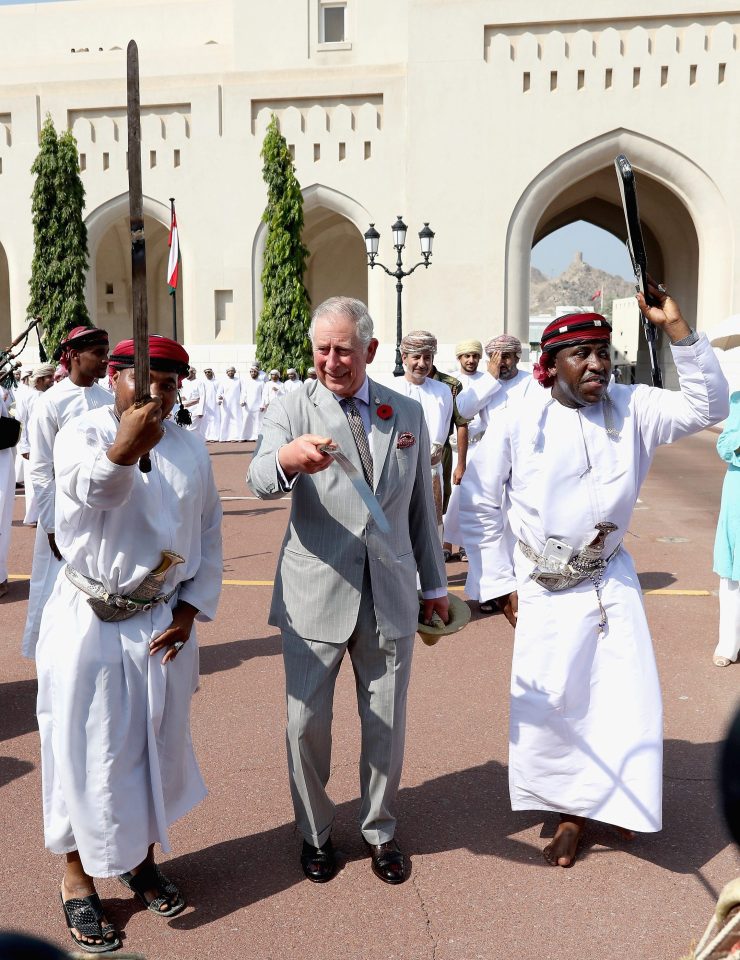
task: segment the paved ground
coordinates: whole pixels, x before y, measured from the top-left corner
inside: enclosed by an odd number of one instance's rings
[[[714,780],[716,749],[738,696],[740,667],[719,670],[710,664],[717,626],[717,581],[711,571],[711,553],[723,468],[714,451],[715,434],[707,433],[660,451],[626,541],[641,575],[664,688],[666,720],[665,823],[663,833],[620,845],[607,827],[592,828],[578,864],[568,871],[545,866],[539,851],[554,828],[555,817],[509,811],[506,776],[508,683],[512,635],[503,617],[476,618],[464,632],[429,649],[418,642],[410,695],[407,756],[399,803],[401,840],[413,859],[413,878],[400,888],[387,887],[372,876],[356,827],[358,730],[351,670],[343,666],[335,708],[332,794],[339,806],[334,836],[347,864],[332,884],[316,887],[302,878],[286,778],[282,729],[284,708],[279,637],[265,622],[276,555],[286,521],[286,504],[255,502],[244,483],[250,445],[215,445],[210,450],[225,509],[225,585],[218,622],[200,629],[202,688],[193,703],[193,734],[210,793],[207,801],[171,830],[174,849],[167,871],[186,888],[191,907],[169,923],[139,909],[113,880],[99,884],[113,919],[126,931],[126,947],[153,960],[205,957],[371,960],[526,960],[613,958],[676,960],[700,934],[722,884],[740,872],[740,862],[720,823]],[[38,745],[34,716],[35,669],[18,655],[28,584],[18,579],[0,610],[0,827],[4,848],[0,926],[16,926],[67,944],[58,898],[60,863],[42,847]],[[10,572],[29,574],[33,533],[19,525],[22,502],[18,499]],[[451,583],[462,586],[465,568],[450,566]]]

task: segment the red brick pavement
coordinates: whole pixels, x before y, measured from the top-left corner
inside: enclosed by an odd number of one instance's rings
[[[173,853],[167,871],[183,885],[192,906],[169,923],[141,910],[113,880],[99,884],[114,921],[126,930],[126,948],[156,960],[217,956],[224,958],[408,960],[527,960],[613,958],[676,960],[700,934],[720,887],[740,869],[720,822],[714,782],[715,751],[740,688],[740,667],[720,671],[710,663],[717,625],[716,579],[711,570],[711,553],[723,468],[714,451],[715,434],[707,433],[660,451],[627,540],[645,588],[711,591],[708,596],[647,595],[645,601],[654,636],[664,690],[666,722],[665,823],[663,833],[620,845],[607,827],[590,829],[580,861],[568,871],[546,867],[539,852],[556,818],[509,811],[507,788],[507,696],[512,633],[501,616],[475,619],[464,632],[429,649],[418,642],[411,689],[405,771],[399,800],[400,840],[414,859],[411,881],[391,889],[372,876],[356,827],[358,730],[351,670],[344,665],[337,688],[331,792],[339,807],[334,837],[347,864],[331,884],[316,887],[302,878],[286,778],[283,739],[284,702],[279,637],[266,623],[270,586],[225,585],[218,621],[200,628],[202,687],[193,704],[193,735],[210,793],[208,800],[172,829]],[[4,849],[0,924],[31,931],[68,945],[58,900],[60,862],[43,850],[33,665],[18,656],[28,584],[16,581],[0,610],[0,820]],[[286,520],[286,503],[225,499],[225,579],[271,580]],[[223,497],[250,497],[244,482],[250,444],[210,447],[218,484]],[[17,502],[11,573],[29,573],[33,532],[20,527],[21,500]],[[451,582],[463,583],[464,566],[452,565]]]

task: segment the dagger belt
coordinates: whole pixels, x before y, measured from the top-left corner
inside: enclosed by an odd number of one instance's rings
[[[531,578],[550,591],[555,592],[571,588],[588,579],[592,581],[601,578],[609,562],[616,556],[622,545],[622,540],[607,557],[602,556],[607,535],[617,529],[617,525],[607,522],[601,522],[594,528],[599,531],[592,542],[583,547],[565,563],[556,559],[545,558],[523,541],[519,539],[518,544],[523,555],[536,564],[536,568],[532,571]]]
[[[126,595],[114,594],[107,591],[103,584],[81,573],[68,564],[65,568],[65,575],[72,584],[88,597],[88,603],[98,618],[105,622],[118,622],[126,620],[141,612],[150,611],[155,605],[167,603],[177,591],[177,587],[166,593],[160,592],[169,568],[183,562],[184,558],[170,551],[162,551],[162,560],[158,566],[144,577],[132,592]]]

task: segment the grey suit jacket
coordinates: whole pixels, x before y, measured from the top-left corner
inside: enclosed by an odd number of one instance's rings
[[[335,464],[314,475],[300,474],[293,487],[290,520],[281,551],[268,623],[308,639],[341,644],[351,635],[357,620],[365,566],[368,562],[375,611],[379,629],[388,640],[414,634],[418,620],[417,569],[423,591],[446,587],[447,581],[436,523],[431,484],[429,438],[419,403],[369,380],[374,472],[374,490],[392,529],[387,536],[379,532],[368,511],[343,471]],[[278,479],[276,453],[281,446],[306,433],[332,437],[344,454],[361,470],[361,461],[345,414],[334,395],[318,381],[273,402],[267,410],[247,480],[260,500],[285,496]],[[412,446],[397,447],[400,433],[409,433],[416,439]],[[376,415],[379,404],[389,405],[394,413],[386,421]]]

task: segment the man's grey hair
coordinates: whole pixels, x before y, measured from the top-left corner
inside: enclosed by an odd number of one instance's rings
[[[318,319],[325,316],[344,317],[351,319],[355,323],[357,330],[357,336],[363,346],[367,346],[373,338],[373,322],[368,312],[367,307],[361,300],[344,296],[335,296],[324,301],[313,311],[309,331],[309,336],[313,344],[316,323]]]

